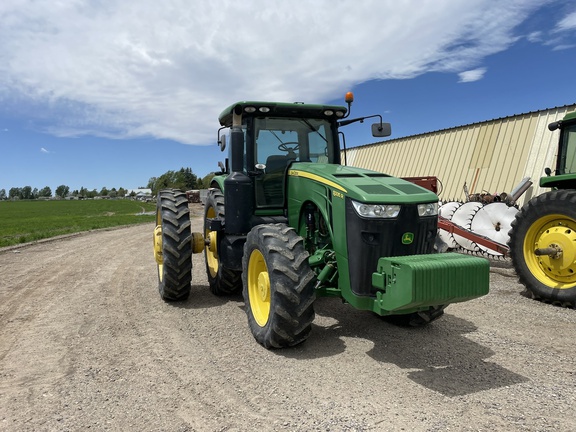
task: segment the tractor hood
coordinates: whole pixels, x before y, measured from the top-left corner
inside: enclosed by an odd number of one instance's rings
[[[372,203],[384,203],[397,204],[438,202],[438,196],[424,188],[410,182],[378,172],[359,168],[330,164],[306,163],[298,162],[292,164],[287,172],[289,177],[302,177],[325,185],[359,202]]]

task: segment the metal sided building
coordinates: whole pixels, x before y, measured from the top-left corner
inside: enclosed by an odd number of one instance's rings
[[[435,176],[440,180],[439,195],[441,200],[466,200],[463,187],[466,182],[469,194],[486,192],[491,194],[510,193],[523,178],[529,177],[534,184],[518,201],[519,206],[530,198],[546,191],[538,186],[539,178],[544,176],[544,167],[555,169],[559,131],[549,132],[548,123],[562,119],[565,114],[576,111],[576,104],[537,111],[416,135],[404,137],[347,149],[345,156],[347,165],[369,169],[400,177],[418,177]]]

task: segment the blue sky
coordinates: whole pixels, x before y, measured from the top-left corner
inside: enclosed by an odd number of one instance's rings
[[[3,0],[0,11],[0,189],[28,186],[39,188],[66,185],[73,189],[136,188],[169,170],[190,167],[199,177],[216,170],[222,155],[216,146],[217,118],[222,109],[238,100],[268,100],[342,104],[345,91],[352,90],[356,94],[351,116],[379,114],[392,124],[393,138],[457,126],[525,112],[576,103],[576,1],[493,0],[363,1],[346,0],[286,1],[179,0],[126,2],[118,0],[95,1]],[[356,124],[345,127],[348,147],[374,142],[368,125]]]

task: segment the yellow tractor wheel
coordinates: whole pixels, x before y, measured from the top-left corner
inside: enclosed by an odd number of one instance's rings
[[[515,269],[521,283],[525,285],[527,292],[531,297],[547,302],[563,306],[572,307],[576,306],[576,191],[570,190],[556,190],[541,195],[529,201],[517,215],[510,232],[510,255]]]
[[[220,190],[214,188],[209,190],[205,203],[204,226],[204,236],[207,241],[205,249],[205,259],[208,282],[212,293],[219,296],[237,294],[242,290],[241,271],[237,270],[231,269],[221,263],[219,252],[219,243],[218,232],[210,230],[208,224],[208,219],[219,219],[224,222],[225,216],[224,196]]]
[[[267,224],[255,226],[247,236],[243,257],[243,294],[249,325],[255,339],[266,348],[278,348],[296,345],[304,341],[308,338],[315,315],[313,305],[315,298],[314,283],[316,278],[308,263],[308,253],[305,249],[303,240],[294,229],[284,224]]]

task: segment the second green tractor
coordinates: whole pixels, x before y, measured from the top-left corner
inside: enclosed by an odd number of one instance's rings
[[[509,245],[512,262],[521,283],[525,285],[527,294],[535,299],[565,307],[576,308],[576,113],[568,113],[562,120],[549,124],[550,131],[560,130],[556,166],[553,176],[550,168],[545,169],[547,176],[540,179],[540,186],[551,190],[529,200],[518,213],[509,233],[510,237]]]

